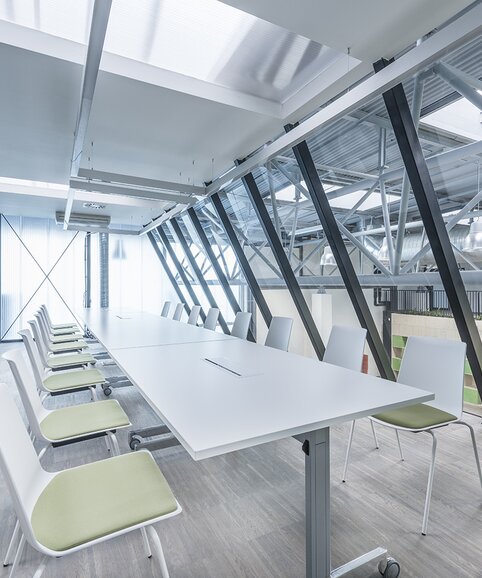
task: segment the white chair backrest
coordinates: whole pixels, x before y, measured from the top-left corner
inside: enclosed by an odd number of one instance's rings
[[[235,318],[231,332],[231,336],[237,337],[241,339],[246,339],[247,337],[252,314],[249,312],[237,312]]]
[[[181,319],[183,311],[184,311],[184,304],[182,303],[178,303],[176,306],[173,316],[173,320],[179,321]]]
[[[400,367],[398,382],[430,391],[435,394],[435,399],[427,404],[461,418],[463,403],[464,366],[466,351],[466,344],[462,342],[445,340],[429,337],[410,336],[407,340]]]
[[[21,337],[28,355],[33,372],[36,382],[37,388],[42,391],[46,391],[43,385],[43,380],[45,372],[45,368],[40,357],[38,349],[33,340],[32,333],[27,328],[18,332]]]
[[[359,327],[337,326],[333,326],[327,343],[323,361],[338,366],[356,371],[361,371],[367,330]]]
[[[40,493],[51,476],[41,468],[38,458],[16,405],[5,384],[0,384],[0,466],[10,492],[16,513],[21,525],[22,530],[30,544],[36,543],[30,524],[31,513]]]
[[[45,309],[42,307],[40,307],[38,311],[38,313],[44,324],[48,329],[50,332],[51,326],[45,313]]]
[[[53,325],[50,315],[46,306],[47,305],[42,304],[40,308],[41,308],[45,315],[47,322],[50,327],[54,326]]]
[[[210,308],[207,314],[204,324],[204,328],[207,329],[214,331],[216,330],[219,314],[220,313],[218,308]]]
[[[42,420],[42,414],[46,414],[39,397],[32,372],[25,359],[21,349],[14,349],[7,352],[2,356],[8,363],[11,370],[25,410],[27,415],[28,422],[34,434],[37,438],[44,439],[39,424],[39,416]]]
[[[191,311],[189,315],[187,323],[192,325],[196,325],[200,313],[201,307],[198,305],[194,305],[191,309]]]
[[[169,301],[165,301],[161,313],[161,317],[163,317],[167,318],[170,310],[171,304],[171,302]]]
[[[47,365],[48,354],[46,345],[43,340],[35,320],[29,320],[28,323],[30,326],[39,354],[45,368]]]
[[[273,317],[266,337],[265,344],[267,346],[286,351],[288,350],[293,321],[291,318],[283,317]]]
[[[34,316],[37,321],[37,324],[39,328],[44,342],[47,343],[50,341],[50,331],[45,324],[44,320],[40,314],[36,313]]]

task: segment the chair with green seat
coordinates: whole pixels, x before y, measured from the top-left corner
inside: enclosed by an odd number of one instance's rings
[[[87,343],[81,339],[80,340],[73,336],[67,341],[62,341],[63,335],[61,337],[61,341],[52,341],[52,339],[58,339],[58,337],[51,338],[41,316],[37,312],[34,316],[36,320],[39,331],[40,332],[44,342],[51,353],[62,353],[76,351],[80,351],[88,348]]]
[[[28,355],[38,390],[42,397],[60,395],[88,389],[91,391],[92,398],[95,399],[95,386],[104,384],[106,380],[104,376],[99,370],[94,368],[82,370],[67,368],[67,371],[61,371],[53,373],[45,367],[41,360],[39,351],[33,340],[32,335],[28,329],[24,329],[19,332]]]
[[[49,326],[44,313],[42,309],[39,309],[38,313],[40,322],[44,330],[49,339],[53,343],[62,343],[72,341],[78,341],[83,339],[83,335],[78,332],[73,333],[56,335],[52,333],[52,330]]]
[[[181,509],[168,484],[150,453],[144,450],[118,456],[58,472],[47,472],[42,468],[16,406],[5,384],[0,384],[0,467],[6,480],[20,526],[21,538],[10,576],[15,573],[26,542],[44,555],[34,575],[41,578],[50,557],[61,557],[135,530],[141,530],[147,557],[151,556],[151,545],[155,549],[162,576],[168,578],[168,571],[158,534],[153,528],[153,524],[180,513]],[[92,488],[100,486],[109,488],[108,494],[101,492],[92,492]]]
[[[54,410],[47,410],[43,405],[37,391],[34,375],[23,355],[22,350],[18,348],[7,352],[2,356],[7,362],[12,373],[26,413],[31,434],[35,440],[40,441],[44,446],[39,454],[39,460],[50,446],[57,447],[79,442],[98,437],[106,437],[107,447],[114,455],[120,454],[118,443],[115,435],[117,430],[130,426],[130,420],[120,405],[116,400],[97,401],[93,403],[86,403]],[[9,565],[11,556],[19,528],[17,523],[15,527],[5,559],[4,566]]]
[[[74,322],[57,324],[53,324],[50,315],[46,306],[41,304],[40,309],[44,317],[51,332],[53,335],[55,331],[67,330],[71,332],[81,332],[79,326]]]
[[[435,430],[453,424],[460,424],[469,428],[480,483],[482,489],[482,474],[474,431],[471,425],[462,421],[463,403],[464,364],[466,349],[465,343],[426,337],[416,337],[410,336],[407,341],[398,377],[398,382],[431,391],[436,395],[433,401],[401,408],[375,415],[370,418],[378,424],[393,428],[397,431],[404,431],[416,433],[426,432],[432,437],[432,456],[428,479],[421,534],[426,535],[433,482],[437,443]]]
[[[28,323],[32,331],[35,341],[38,350],[44,366],[49,368],[55,371],[65,369],[85,366],[89,364],[95,364],[96,360],[90,353],[78,353],[67,355],[60,355],[56,356],[50,355],[46,345],[43,340],[41,334],[35,321],[30,320]]]

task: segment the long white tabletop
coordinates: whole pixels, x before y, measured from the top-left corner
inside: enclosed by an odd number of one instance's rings
[[[127,310],[104,308],[106,309],[85,309],[78,313],[80,317],[100,342],[109,350],[115,348],[140,347],[225,339],[235,339],[220,332],[208,331],[196,326],[164,318],[159,315],[143,312],[135,312]]]
[[[337,578],[387,551],[379,548],[332,572],[330,560],[330,466],[329,429],[332,425],[396,408],[433,399],[432,393],[314,360],[144,313],[125,313],[108,310],[85,310],[79,315],[108,350],[110,354],[194,459],[198,460],[291,436],[300,440],[305,454],[306,508],[306,578]]]
[[[110,354],[132,382],[138,385],[145,397],[194,459],[200,459],[307,432],[411,403],[431,400],[431,394],[406,386],[296,355],[237,339],[148,347],[112,349]]]

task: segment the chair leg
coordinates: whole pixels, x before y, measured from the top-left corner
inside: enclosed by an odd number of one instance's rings
[[[107,432],[110,442],[112,449],[112,455],[117,456],[121,454],[120,450],[116,436],[113,432]]]
[[[343,483],[346,482],[346,477],[349,460],[350,453],[351,449],[354,432],[355,426],[355,420],[353,420],[350,425],[350,430],[348,444],[346,452],[342,481]]]
[[[140,530],[143,540],[145,551],[147,557],[150,558],[152,557],[152,554],[150,546],[145,527],[142,527]]]
[[[11,563],[14,546],[17,539],[20,527],[18,519],[17,518],[15,525],[7,550],[3,564],[4,568],[10,565]]]
[[[427,431],[432,437],[432,452],[431,463],[429,473],[425,503],[422,527],[422,536],[427,534],[428,521],[430,505],[432,490],[434,473],[435,463],[437,444],[437,439],[433,431],[429,430]]]
[[[472,441],[473,448],[474,454],[475,459],[481,487],[482,489],[482,472],[481,467],[478,450],[477,447],[475,435],[473,427],[469,424],[465,422],[461,421],[458,421],[459,424],[464,425],[469,429]]]
[[[22,555],[25,544],[25,537],[23,533],[22,533],[20,541],[16,552],[11,570],[9,576],[9,578],[14,578],[14,576],[18,567],[21,556]]]
[[[379,444],[378,439],[375,428],[374,423],[370,418],[370,421],[371,427],[376,449],[379,449]]]
[[[34,575],[33,574],[33,578],[41,578],[42,575],[49,561],[49,557],[46,555],[44,555]]]
[[[49,447],[49,445],[48,445],[41,449],[38,455],[38,457],[39,461],[40,461],[46,452]]]
[[[396,436],[399,450],[401,461],[404,461],[404,457],[403,455],[401,443],[400,439],[399,432],[396,428],[395,430]]]
[[[96,390],[95,386],[90,386],[89,389],[91,393],[91,400],[94,402],[98,400],[96,392]]]
[[[162,577],[165,578],[169,578],[169,574],[162,547],[159,537],[155,529],[151,526],[147,526],[146,529],[149,536],[156,552],[158,559]]]

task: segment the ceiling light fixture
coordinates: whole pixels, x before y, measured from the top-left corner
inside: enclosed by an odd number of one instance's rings
[[[320,260],[320,266],[336,266],[336,261],[333,254],[331,247],[327,246],[324,250]]]

